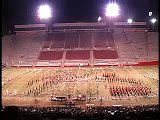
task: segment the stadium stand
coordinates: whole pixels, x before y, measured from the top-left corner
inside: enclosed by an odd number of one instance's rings
[[[3,45],[2,46],[2,62],[8,65],[13,66],[29,66],[36,65],[41,59],[47,62],[57,63],[57,59],[62,59],[59,65],[62,66],[71,60],[70,55],[70,51],[75,50],[75,52],[72,52],[78,55],[76,51],[86,50],[90,53],[83,53],[89,56],[85,58],[92,66],[97,64],[98,62],[101,64],[106,64],[106,62],[112,64],[137,64],[140,62],[149,62],[158,60],[158,49],[157,45],[158,41],[158,34],[155,32],[148,32],[141,28],[146,24],[142,23],[135,23],[129,28],[125,28],[127,23],[115,23],[115,28],[112,32],[104,27],[106,23],[101,22],[97,23],[88,23],[86,24],[82,23],[76,24],[78,23],[58,23],[53,26],[53,28],[56,27],[55,31],[53,33],[47,34],[44,31],[44,25],[28,25],[29,29],[36,27],[37,30],[33,29],[28,35],[25,30],[23,35],[23,29],[27,29],[27,25],[19,25],[15,26],[16,28],[16,35],[12,36],[7,36],[2,38]],[[56,52],[63,51],[59,58],[55,57],[56,58],[51,57],[51,59],[46,57],[41,57],[45,53],[49,54],[52,52],[44,52],[47,51],[58,51]],[[83,25],[90,26],[90,28],[83,28]],[[83,59],[77,57],[76,60],[76,65],[78,65],[77,59]],[[99,57],[95,57],[97,52]],[[68,29],[64,30],[65,26]],[[116,53],[111,52],[116,50]],[[110,52],[104,52],[105,50]],[[140,28],[136,26],[141,26]]]
[[[137,63],[137,59],[136,61],[135,56],[131,47],[124,31],[122,30],[124,29],[118,29],[120,30],[115,30],[114,34],[113,32],[114,35],[114,39],[116,46],[119,56],[120,62],[123,64],[128,63],[132,64],[136,64]]]
[[[145,51],[146,47],[146,39],[145,35],[146,36],[145,32],[136,32],[138,31],[134,32],[130,31],[132,32],[125,32],[126,34],[126,36],[130,45],[131,45],[131,47],[133,50],[135,56],[135,60],[136,58],[138,62],[146,61],[147,57],[146,59],[146,51],[145,53],[146,49]]]
[[[66,38],[65,45],[65,49],[68,49],[71,48],[69,49],[78,48],[79,40],[80,42],[79,37],[79,33],[75,32],[71,33],[73,32],[69,32],[67,33],[66,34]]]
[[[91,48],[92,46],[92,33],[86,32],[80,32],[80,40],[79,47],[82,48]]]
[[[11,36],[6,36],[2,37],[2,63],[6,63],[7,66],[9,66],[9,59],[10,57],[8,56],[11,56],[10,51],[9,47],[10,49],[10,44],[12,41],[11,40]],[[9,49],[6,49],[7,48]]]
[[[41,51],[39,56],[38,59],[39,60],[58,60],[62,59],[63,51]]]
[[[86,60],[90,58],[90,51],[88,50],[75,50],[73,51],[67,51],[66,55],[66,59],[71,60]]]
[[[117,51],[113,50],[98,50],[100,51],[96,50],[94,52],[94,58],[97,59],[117,59],[118,57]]]
[[[64,48],[65,38],[65,33],[54,33],[54,37],[51,44],[51,49],[60,48]]]
[[[110,47],[114,47],[115,46],[112,33],[111,32],[107,32],[107,37],[108,35],[107,39],[108,37],[108,46]]]
[[[149,60],[147,61],[154,61],[158,59],[158,56],[159,52],[157,52],[159,48],[158,43],[159,42],[157,38],[159,38],[159,36],[157,32],[148,32],[147,36],[148,40],[148,44],[146,52],[147,52],[147,56]]]
[[[85,109],[83,109],[79,107],[37,107],[17,106],[19,107],[10,106],[4,106],[3,111],[3,119],[11,118],[14,119],[16,118],[18,120],[48,120],[52,119],[63,120],[82,120],[95,119],[100,120],[104,119],[115,120],[123,119],[124,120],[131,120],[129,119],[136,120],[158,120],[158,113],[159,109],[158,105],[149,105],[145,106],[141,105],[143,106],[126,107],[128,106],[115,106],[101,107],[103,106],[95,107],[88,107]],[[9,111],[11,112],[12,110],[12,116],[8,116]]]
[[[94,47],[100,47],[101,49],[101,47],[105,48],[107,46],[106,37],[106,32],[95,32],[93,35],[94,43]]]
[[[44,48],[50,48],[52,37],[53,39],[53,35],[51,34],[49,34],[44,43],[42,48],[46,49]]]

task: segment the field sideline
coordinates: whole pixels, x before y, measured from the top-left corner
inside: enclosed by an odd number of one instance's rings
[[[107,67],[77,67],[55,68],[18,68],[14,67],[12,68],[2,68],[2,105],[25,105],[48,106],[57,106],[64,105],[66,102],[58,102],[50,101],[51,95],[54,97],[59,96],[63,96],[67,97],[69,95],[73,98],[79,96],[85,96],[87,100],[83,101],[77,101],[74,103],[78,106],[84,106],[87,104],[89,104],[97,106],[102,105],[100,106],[121,105],[141,105],[154,104],[158,104],[158,83],[159,79],[158,74],[158,66],[109,66]],[[149,96],[135,96],[131,95],[129,96],[115,97],[111,95],[109,91],[110,87],[127,86],[135,86],[133,83],[112,81],[105,80],[103,76],[105,74],[114,74],[118,78],[126,79],[129,78],[134,78],[134,80],[140,82],[142,85],[150,87],[152,92]]]

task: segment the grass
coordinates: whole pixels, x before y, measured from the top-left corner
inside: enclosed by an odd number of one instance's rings
[[[66,96],[71,95],[72,98],[77,96],[81,94],[86,96],[87,100],[82,102],[74,102],[78,105],[83,106],[88,103],[90,104],[107,106],[112,105],[118,104],[127,105],[139,105],[154,104],[158,104],[158,89],[158,66],[132,66],[134,67],[128,66],[123,66],[119,67],[117,66],[111,67],[83,67],[79,68],[74,67],[62,68],[16,68],[2,68],[2,83],[5,84],[2,88],[2,105],[36,105],[41,106],[60,105],[64,105],[64,102],[51,102],[50,99],[51,94],[56,97],[57,96]],[[116,82],[110,83],[101,79],[97,80],[95,78],[96,76],[100,77],[106,73],[115,73],[116,77],[127,78],[134,78],[138,81],[140,79],[143,85],[147,85],[151,88],[152,92],[151,97],[141,96],[134,96],[126,97],[126,96],[115,98],[110,95],[109,88],[111,86],[123,86],[132,85],[129,83],[124,83]],[[49,76],[55,77],[56,76],[60,76],[57,81],[53,78],[54,83],[48,83],[38,95],[28,94],[28,91],[36,91],[35,89],[41,88],[46,81],[50,79]],[[70,76],[74,77],[79,76],[79,77],[69,80],[66,76]],[[27,86],[30,81],[33,81],[33,85]],[[100,101],[100,97],[104,98],[103,101]],[[35,97],[38,101],[38,103],[35,103]],[[36,82],[36,79],[39,79],[39,82]],[[45,76],[45,80],[41,79]],[[146,73],[149,76],[145,76]],[[8,90],[8,96],[6,94]],[[16,93],[16,95],[10,95]]]

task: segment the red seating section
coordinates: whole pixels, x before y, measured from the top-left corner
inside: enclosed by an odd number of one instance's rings
[[[118,57],[117,51],[113,50],[95,50],[94,53],[94,58],[99,59],[117,59]]]
[[[90,58],[90,51],[88,50],[73,50],[75,51],[71,50],[73,51],[67,51],[66,55],[66,59],[71,60],[85,60]]]
[[[40,52],[40,54],[38,58],[40,60],[58,60],[62,59],[63,51],[44,51]]]

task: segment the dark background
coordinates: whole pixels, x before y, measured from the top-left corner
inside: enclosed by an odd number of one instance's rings
[[[52,6],[53,10],[53,16],[52,20],[55,22],[96,22],[98,18],[98,16],[104,16],[105,5],[110,1],[108,0],[47,0],[2,0],[2,32],[5,33],[10,29],[12,28],[14,24],[24,24],[41,23],[37,16],[37,10],[39,5],[46,1]],[[153,16],[157,16],[155,17],[158,18],[158,0],[116,0],[116,1],[120,6],[121,11],[120,12],[120,16],[115,19],[118,21],[125,21],[130,17],[134,19],[136,21],[146,21],[148,17],[148,12],[151,11],[153,12]]]

